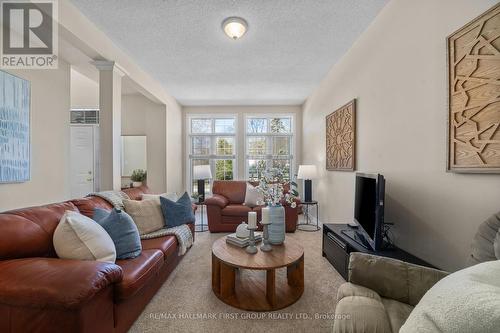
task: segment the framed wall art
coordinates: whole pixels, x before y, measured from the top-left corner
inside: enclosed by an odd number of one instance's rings
[[[356,104],[354,99],[338,109],[326,117],[326,169],[332,171],[355,171],[355,149],[356,127],[355,111]]]
[[[484,172],[491,172],[500,173],[500,24],[500,4],[495,6],[454,33],[447,38],[448,54],[448,83],[449,103],[448,108],[447,165],[448,171],[477,173]]]
[[[0,183],[8,183],[25,182],[30,180],[30,82],[0,70],[0,176]]]

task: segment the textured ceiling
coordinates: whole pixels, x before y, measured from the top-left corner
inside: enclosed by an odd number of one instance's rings
[[[388,0],[146,0],[71,0],[79,9],[145,70],[162,83],[168,92],[184,105],[248,105],[301,104],[371,22]],[[240,16],[247,20],[250,29],[242,39],[234,41],[225,36],[221,28],[221,22],[228,16]]]

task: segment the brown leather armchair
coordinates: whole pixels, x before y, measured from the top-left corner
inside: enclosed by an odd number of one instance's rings
[[[247,222],[249,212],[253,211],[257,212],[257,218],[260,222],[261,216],[261,212],[262,206],[254,207],[249,207],[243,204],[245,199],[247,181],[214,181],[212,191],[213,195],[204,201],[207,207],[208,225],[209,231],[213,233],[218,232],[234,232],[237,226],[242,222]],[[301,201],[297,200],[297,207],[293,208],[289,205],[285,205],[285,218],[286,232],[295,232],[298,218],[298,206]]]
[[[114,264],[90,261],[59,259],[55,252],[52,241],[54,231],[66,210],[80,211],[83,215],[92,216],[94,207],[111,209],[111,205],[103,199],[96,197],[87,197],[66,202],[22,209],[0,213],[0,332],[126,332],[141,313],[144,308],[182,258],[177,252],[177,241],[174,235],[141,241],[143,249],[141,255],[134,259],[118,260]],[[125,190],[132,199],[140,199],[142,194],[149,191],[147,187],[137,189]]]

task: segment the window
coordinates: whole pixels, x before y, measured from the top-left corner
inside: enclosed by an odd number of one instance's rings
[[[293,157],[293,132],[292,128],[293,116],[274,116],[270,117],[256,116],[247,116],[245,121],[246,127],[246,175],[248,179],[254,180],[259,178],[264,169],[274,167],[284,169],[285,177],[289,179],[292,173],[291,169]]]
[[[209,116],[192,116],[188,118],[188,140],[189,164],[188,179],[192,193],[197,192],[197,180],[193,179],[193,174],[194,166],[199,165],[210,165],[212,176],[214,180],[231,180],[236,179],[236,133],[236,117],[232,116],[223,116],[219,117]],[[206,194],[209,194],[211,187],[207,179],[205,188]]]

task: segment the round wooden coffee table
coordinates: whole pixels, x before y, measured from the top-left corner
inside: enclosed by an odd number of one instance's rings
[[[246,254],[245,249],[226,243],[226,237],[223,237],[214,242],[212,249],[212,288],[216,296],[225,303],[237,308],[252,311],[266,311],[282,309],[296,302],[301,296],[304,290],[304,252],[302,246],[288,236],[282,246],[273,246],[273,250],[265,253],[260,250],[255,254]],[[280,268],[286,268],[286,274],[280,274],[276,272]]]

